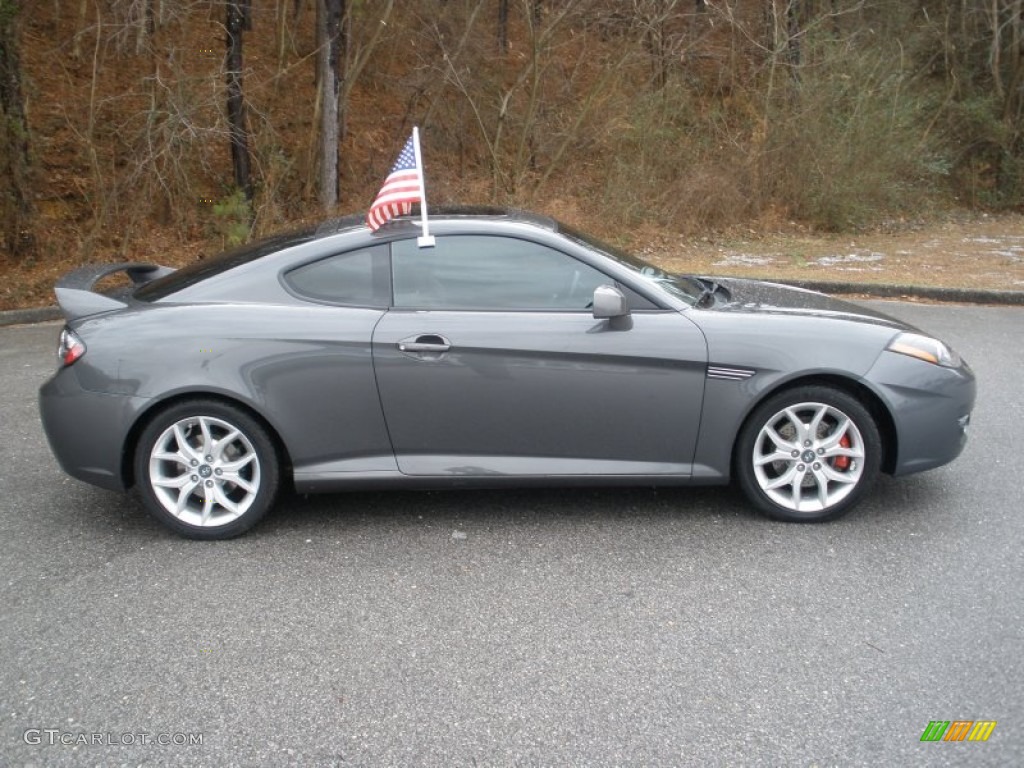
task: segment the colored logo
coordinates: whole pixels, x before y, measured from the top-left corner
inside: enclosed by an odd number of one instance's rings
[[[997,721],[930,721],[919,741],[987,741],[995,728]]]

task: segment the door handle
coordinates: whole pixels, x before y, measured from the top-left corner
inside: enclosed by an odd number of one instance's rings
[[[435,353],[443,353],[448,351],[451,346],[450,342],[443,336],[436,334],[424,334],[399,341],[397,345],[399,350],[403,352],[420,353],[418,352]]]

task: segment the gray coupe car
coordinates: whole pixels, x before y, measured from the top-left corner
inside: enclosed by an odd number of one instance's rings
[[[805,290],[756,281],[671,275],[548,218],[500,209],[433,214],[434,247],[418,247],[419,222],[401,217],[372,234],[360,218],[349,218],[264,240],[178,270],[141,264],[82,267],[59,280],[55,292],[68,322],[59,340],[59,368],[40,390],[40,411],[49,442],[64,471],[86,482],[117,491],[135,486],[149,511],[175,531],[193,538],[228,538],[248,530],[269,510],[285,483],[302,493],[372,488],[497,487],[511,485],[675,485],[737,482],[755,508],[786,521],[826,521],[844,514],[867,494],[879,472],[903,475],[945,465],[962,451],[975,395],[975,376],[946,344],[889,316]],[[93,289],[99,278],[123,270],[135,285],[103,294]]]

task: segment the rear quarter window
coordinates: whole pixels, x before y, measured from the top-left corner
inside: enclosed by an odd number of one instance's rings
[[[390,304],[390,274],[387,245],[376,245],[323,258],[290,270],[284,274],[284,282],[291,292],[300,297],[315,301],[349,306],[386,307]]]

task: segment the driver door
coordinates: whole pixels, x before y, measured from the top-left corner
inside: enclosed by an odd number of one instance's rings
[[[377,324],[373,339],[374,366],[385,418],[400,470],[408,475],[522,475],[533,476],[690,474],[705,382],[706,346],[701,332],[678,311],[636,309],[622,322],[594,319],[590,309],[595,287],[615,282],[603,273],[569,255],[529,240],[489,236],[438,236],[435,248],[419,249],[413,239],[392,243],[394,305]]]

